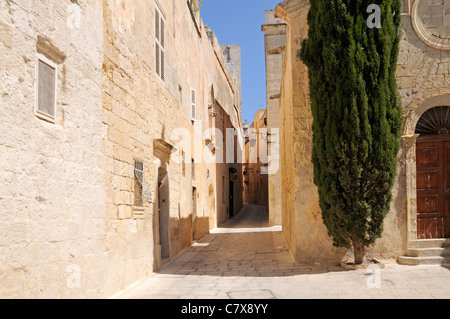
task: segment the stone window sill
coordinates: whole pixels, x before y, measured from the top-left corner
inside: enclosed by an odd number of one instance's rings
[[[133,211],[133,214],[141,215],[144,214],[146,208],[142,206],[134,206],[132,207]]]

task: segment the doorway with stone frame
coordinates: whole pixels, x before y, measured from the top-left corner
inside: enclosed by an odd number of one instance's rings
[[[169,229],[169,209],[170,205],[169,190],[169,180],[167,172],[164,168],[160,167],[158,170],[158,216],[159,224],[158,222],[159,234],[159,241],[161,257],[162,261],[166,260],[170,258],[170,252]]]
[[[173,146],[162,139],[155,139],[153,142],[153,151],[156,158],[153,164],[154,166],[155,186],[154,191],[156,198],[154,202],[154,217],[153,221],[154,229],[155,255],[155,269],[159,269],[170,261],[171,254],[170,249],[170,232],[169,228],[170,216],[170,180],[168,172],[170,159]]]
[[[417,124],[415,132],[418,136],[416,143],[416,175],[417,209],[417,239],[427,239],[450,238],[450,129],[450,107],[446,106],[438,106],[429,109],[422,115]]]
[[[448,120],[450,109],[449,107],[436,107],[426,111],[419,121],[416,130],[418,136],[416,144],[416,170],[417,174],[416,178],[417,204],[417,239],[425,239],[450,238],[450,132]]]
[[[450,261],[448,257],[450,250],[450,213],[450,128],[449,124],[450,112],[450,92],[425,98],[410,108],[411,111],[406,114],[404,122],[401,151],[404,162],[404,169],[406,198],[404,202],[406,215],[406,230],[405,255],[398,257],[398,263],[408,265],[431,264],[441,264]]]
[[[441,141],[445,140],[444,134],[435,134],[431,131],[427,134],[424,130],[428,129],[420,123],[427,122],[423,116],[429,121],[428,117],[434,108],[438,111],[444,111],[450,100],[450,93],[444,93],[439,95],[428,97],[417,103],[410,113],[405,117],[403,129],[402,142],[402,151],[405,157],[405,189],[406,193],[405,206],[407,222],[406,225],[406,242],[408,247],[411,242],[419,240],[426,236],[419,234],[418,229],[424,230],[426,220],[422,223],[421,219],[426,217],[426,211],[431,209],[432,203],[428,203],[428,208],[424,209],[423,205],[427,206],[426,197],[428,185],[428,179],[433,183],[433,175],[428,176],[421,173],[426,170],[427,164],[431,171],[431,164],[421,162],[431,160],[423,158],[425,156],[433,156],[430,154],[423,154],[426,150],[426,142],[432,142],[433,137],[440,137],[436,139]],[[440,184],[440,191],[444,196],[443,179],[435,182]],[[443,154],[441,154],[440,163],[444,162]],[[421,209],[424,215],[420,215]],[[442,129],[440,133],[445,133]],[[427,216],[432,218],[432,214]],[[419,178],[424,180],[418,180]],[[419,203],[421,207],[418,207]]]

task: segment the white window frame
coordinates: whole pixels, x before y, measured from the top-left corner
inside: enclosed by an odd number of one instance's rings
[[[165,82],[166,74],[165,70],[166,60],[166,55],[165,51],[166,43],[166,21],[165,16],[162,12],[157,3],[155,3],[155,12],[154,27],[155,33],[154,31],[155,41],[155,52],[156,54],[156,49],[159,48],[158,53],[160,55],[159,59],[159,63],[158,67],[156,64],[157,62],[157,58],[155,54],[155,63],[156,75],[157,73],[159,79],[163,82]],[[163,33],[164,41],[164,47],[161,43],[156,34],[156,11],[159,15],[159,38],[161,38],[161,33],[162,35],[161,28],[161,20],[164,24],[164,35]],[[161,51],[164,55],[164,63],[161,63]]]
[[[197,93],[195,89],[191,88],[190,93],[190,107],[191,119],[194,123],[196,121],[197,109]],[[194,113],[193,111],[194,109]]]
[[[57,97],[58,97],[57,90],[58,68],[58,64],[48,58],[44,55],[38,52],[37,59],[35,70],[36,77],[35,82],[35,96],[36,100],[35,102],[34,113],[36,117],[54,124],[56,121]],[[51,115],[39,110],[39,64],[40,62],[44,63],[51,67],[55,69],[54,86],[54,103],[53,110],[54,116]]]

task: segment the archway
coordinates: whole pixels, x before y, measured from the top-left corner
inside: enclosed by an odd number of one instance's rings
[[[425,111],[420,118],[417,123],[415,131],[417,137],[416,146],[416,185],[417,207],[417,239],[450,238],[450,106],[436,106]]]

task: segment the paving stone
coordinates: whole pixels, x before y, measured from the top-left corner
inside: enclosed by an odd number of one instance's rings
[[[277,247],[286,247],[280,229],[265,231],[259,226],[252,231],[247,218],[245,232],[239,226],[238,220],[228,222],[225,227],[219,229],[208,235],[208,243],[214,242],[214,250],[200,253],[187,251],[160,272],[155,274],[142,284],[122,294],[119,298],[150,298],[214,299],[241,298],[246,299],[270,297],[272,294],[278,298],[293,299],[331,299],[400,299],[405,298],[450,299],[450,269],[439,266],[404,266],[389,262],[381,272],[381,289],[370,289],[367,285],[369,275],[366,270],[347,271],[335,266],[322,267],[294,264],[290,253]],[[197,245],[196,250],[208,247]]]

